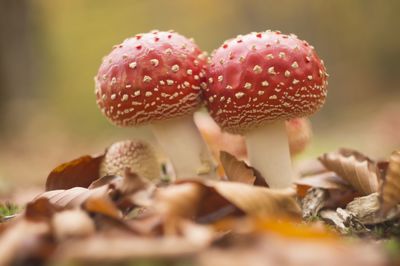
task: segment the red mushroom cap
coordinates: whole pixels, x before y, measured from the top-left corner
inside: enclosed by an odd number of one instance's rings
[[[307,116],[312,114],[321,108],[327,95],[327,74],[323,62],[319,58],[313,48],[305,41],[300,40],[294,35],[284,35],[279,32],[268,31],[259,33],[252,33],[229,40],[213,52],[208,74],[209,87],[204,90],[204,94],[210,114],[224,130],[234,133],[243,133],[252,128],[258,127],[265,122]]]
[[[132,38],[126,39],[122,44],[114,46],[110,54],[105,57],[95,78],[97,104],[108,119],[115,124],[122,126],[134,126],[181,116],[193,113],[201,104],[201,87],[205,88],[207,85],[205,81],[206,56],[193,41],[173,32],[164,32],[154,31],[150,33],[139,34]]]

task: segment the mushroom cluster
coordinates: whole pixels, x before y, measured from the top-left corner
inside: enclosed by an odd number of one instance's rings
[[[104,115],[113,123],[120,126],[136,126],[150,124],[157,139],[171,160],[177,178],[186,178],[201,175],[210,177],[214,175],[214,162],[193,121],[193,114],[204,102],[211,116],[223,131],[245,135],[250,164],[258,170],[266,180],[270,187],[279,188],[287,187],[291,184],[292,172],[285,121],[291,119],[308,116],[319,110],[324,103],[327,93],[327,75],[325,67],[312,46],[293,35],[286,35],[276,31],[268,31],[241,36],[225,41],[222,46],[215,50],[207,65],[206,55],[194,42],[174,32],[153,31],[149,33],[139,34],[114,47],[111,53],[105,57],[95,78],[97,103]]]

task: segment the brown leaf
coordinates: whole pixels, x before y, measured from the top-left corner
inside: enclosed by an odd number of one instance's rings
[[[317,174],[308,176],[295,180],[294,183],[297,187],[297,193],[299,197],[304,197],[309,188],[320,188],[328,190],[347,190],[352,189],[347,181],[340,177],[334,172],[325,172]]]
[[[24,215],[27,220],[36,221],[42,221],[40,220],[48,221],[56,212],[60,210],[61,209],[57,207],[50,202],[49,199],[45,198],[40,198],[27,204]]]
[[[302,177],[320,174],[328,171],[325,167],[320,161],[316,159],[311,159],[313,160],[308,160],[300,161],[298,165],[296,165],[296,171],[299,176]]]
[[[155,202],[157,210],[162,213],[168,216],[173,217],[177,216],[179,217],[190,218],[194,217],[198,215],[198,210],[202,199],[205,192],[205,188],[200,185],[196,183],[189,183],[184,183],[173,185],[163,188],[157,189],[155,196]]]
[[[107,198],[108,197],[112,198],[121,209],[128,209],[131,204],[128,196],[142,189],[145,189],[149,183],[145,180],[133,173],[128,169],[127,168],[124,177],[117,177],[113,178],[108,176],[98,180],[92,185],[92,189],[77,187],[65,190],[55,190],[47,191],[39,195],[36,199],[43,198],[47,198],[52,205],[63,208],[70,208],[80,206],[90,198],[93,197]]]
[[[207,186],[214,188],[218,193],[240,209],[249,215],[256,216],[279,217],[297,218],[300,214],[300,208],[295,200],[291,191],[279,190],[275,190],[233,182],[207,182]]]
[[[86,188],[95,180],[99,178],[99,170],[100,164],[103,159],[104,155],[94,156],[86,155],[66,163],[61,164],[53,170],[51,172],[47,178],[46,185],[46,191],[64,189],[69,189],[75,187],[82,187]]]
[[[400,207],[390,209],[383,215],[380,214],[381,206],[378,193],[373,193],[366,196],[356,198],[346,206],[346,210],[348,211],[358,219],[364,224],[376,224],[391,220],[400,216]]]
[[[225,217],[237,216],[241,216],[245,213],[252,216],[289,217],[299,217],[300,209],[293,197],[284,191],[276,191],[261,187],[258,187],[236,182],[193,180],[181,181],[177,184],[169,187],[159,189],[156,193],[156,203],[159,209],[170,216],[192,217],[199,222],[206,223],[214,222]]]
[[[86,211],[94,213],[98,213],[110,217],[117,219],[120,219],[122,216],[121,212],[120,212],[111,200],[107,197],[98,197],[94,196],[89,198],[84,202],[83,206]]]
[[[323,207],[333,208],[344,207],[357,196],[361,195],[353,189],[347,181],[340,177],[334,172],[328,171],[323,172],[315,174],[310,176],[306,176],[295,181],[297,191],[297,195],[301,198],[305,197],[310,190],[310,188],[322,189],[326,191],[327,195],[324,200]]]
[[[382,211],[385,213],[400,203],[400,151],[394,151],[390,157],[389,163],[386,174],[385,180],[383,184],[381,189],[381,193]]]
[[[226,174],[226,176],[229,181],[245,183],[246,184],[254,184],[256,178],[252,169],[252,168],[248,167],[244,161],[240,161],[235,158],[237,157],[235,157],[229,153],[224,151],[220,151],[220,160]]]
[[[336,152],[327,153],[318,158],[327,169],[336,173],[341,177],[346,180],[359,192],[364,195],[367,195],[378,191],[378,178],[379,172],[375,163],[370,159],[364,155],[356,151],[348,149],[341,149]]]
[[[79,187],[75,187],[70,189],[64,190],[54,190],[45,192],[37,197],[33,202],[36,202],[43,199],[46,199],[53,205],[60,208],[71,208],[79,206],[83,203],[90,197],[94,195],[102,196],[106,196],[108,191],[108,186],[104,186],[94,189],[90,189]]]

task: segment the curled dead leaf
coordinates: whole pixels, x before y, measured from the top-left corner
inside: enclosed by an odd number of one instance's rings
[[[47,178],[46,183],[46,191],[64,189],[69,189],[75,187],[82,187],[86,188],[95,180],[99,178],[99,170],[100,164],[103,159],[104,155],[97,156],[93,156],[87,155],[62,164],[57,167],[53,170],[51,172]]]
[[[382,216],[380,212],[381,210],[381,204],[379,198],[379,193],[373,193],[366,196],[356,198],[346,206],[346,210],[353,215],[364,224],[368,225],[373,224],[377,224],[391,220],[397,217],[399,217],[400,213],[400,207],[393,208]]]
[[[378,184],[379,186],[378,178],[379,172],[377,168],[375,163],[370,159],[364,155],[356,151],[348,149],[341,149],[338,151],[325,154],[318,158],[321,162],[327,169],[336,173],[341,177],[346,180],[359,192],[363,195],[367,195],[378,191]]]
[[[382,209],[383,213],[387,213],[391,209],[400,203],[400,151],[396,151],[391,154],[386,174],[385,180],[382,186],[381,191],[381,195]]]
[[[122,217],[120,210],[118,210],[114,203],[113,203],[109,197],[105,197],[99,196],[101,197],[92,196],[87,199],[83,204],[84,209],[90,213],[99,213],[112,218],[119,219]]]
[[[298,204],[294,199],[292,191],[278,190],[274,190],[256,186],[252,186],[235,182],[211,182],[207,185],[217,190],[216,191],[221,195],[247,214],[255,216],[283,217],[297,218],[300,214],[300,208]]]
[[[330,171],[308,176],[293,181],[297,188],[297,193],[299,197],[304,197],[309,188],[321,188],[327,190],[347,190],[352,189],[347,181],[340,177],[334,172]]]
[[[106,150],[105,154],[94,156],[86,155],[60,165],[51,171],[46,181],[46,191],[64,189],[69,189],[75,187],[81,187],[88,188],[93,182],[101,177],[108,175],[118,175],[123,176],[126,168],[130,168],[144,178],[155,179],[160,177],[160,168],[155,153],[152,148],[147,142],[136,140],[127,140],[114,143]]]
[[[347,181],[340,177],[334,172],[330,171],[327,171],[313,175],[304,177],[299,179],[294,182],[296,186],[297,194],[300,198],[308,197],[307,200],[303,201],[303,217],[313,216],[315,213],[315,207],[309,204],[315,200],[312,192],[316,189],[324,191],[325,196],[322,201],[318,203],[319,208],[333,208],[344,207],[357,196],[360,196],[360,193],[356,192],[350,185]]]
[[[316,159],[311,159],[313,160],[308,160],[300,161],[296,167],[296,171],[298,175],[298,176],[302,177],[320,174],[328,171],[325,167],[320,161]]]
[[[205,192],[205,188],[195,183],[185,183],[171,186],[165,188],[161,188],[156,192],[155,197],[156,203],[156,207],[160,212],[172,217],[178,216],[179,217],[191,218],[196,216],[203,196]]]
[[[90,198],[112,198],[121,209],[129,209],[130,201],[129,196],[147,187],[149,183],[134,173],[131,173],[129,169],[126,169],[124,177],[115,176],[117,177],[108,176],[98,179],[91,185],[91,189],[80,187],[76,187],[65,190],[55,190],[47,191],[37,196],[33,202],[46,197],[53,206],[61,208],[71,208],[80,206]]]
[[[25,210],[24,215],[24,216],[27,220],[34,221],[48,221],[55,213],[61,209],[61,208],[58,207],[54,205],[46,198],[38,198],[38,199],[28,203]]]
[[[64,190],[54,190],[45,192],[37,197],[33,202],[39,201],[43,199],[47,199],[52,205],[61,208],[71,208],[79,206],[83,203],[90,197],[95,195],[98,196],[107,196],[108,186],[103,186],[95,189],[90,189],[79,187],[75,187],[70,189]]]
[[[190,217],[201,223],[208,223],[217,221],[223,218],[242,216],[245,214],[252,216],[287,217],[300,217],[300,208],[294,199],[293,195],[285,191],[272,190],[262,187],[258,187],[236,182],[193,180],[189,181],[181,181],[177,184],[169,187],[161,188],[156,192],[156,203],[159,209],[171,216],[178,215],[182,217]]]
[[[220,155],[220,159],[222,166],[224,169],[226,176],[226,177],[229,181],[245,183],[246,184],[254,184],[256,177],[252,168],[246,165],[245,161],[240,161],[234,157],[234,156],[227,152],[221,150]]]

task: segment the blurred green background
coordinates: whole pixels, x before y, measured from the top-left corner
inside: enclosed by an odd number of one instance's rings
[[[43,183],[48,172],[57,164],[83,154],[100,152],[113,141],[130,137],[153,139],[146,129],[121,129],[109,124],[100,113],[95,103],[93,78],[96,73],[103,56],[110,52],[112,46],[133,35],[154,29],[165,30],[173,29],[188,37],[193,37],[201,48],[210,52],[228,38],[253,31],[262,31],[267,29],[280,30],[285,33],[294,33],[313,44],[326,65],[330,75],[328,99],[323,109],[313,117],[314,139],[312,146],[302,158],[317,156],[323,152],[342,147],[356,148],[375,157],[385,157],[394,149],[400,147],[400,48],[399,19],[400,1],[348,0],[282,0],[278,1],[262,0],[204,0],[200,1],[178,0],[122,0],[118,1],[88,0],[0,0],[0,125],[1,129],[0,154],[0,187],[9,188],[18,184]]]

